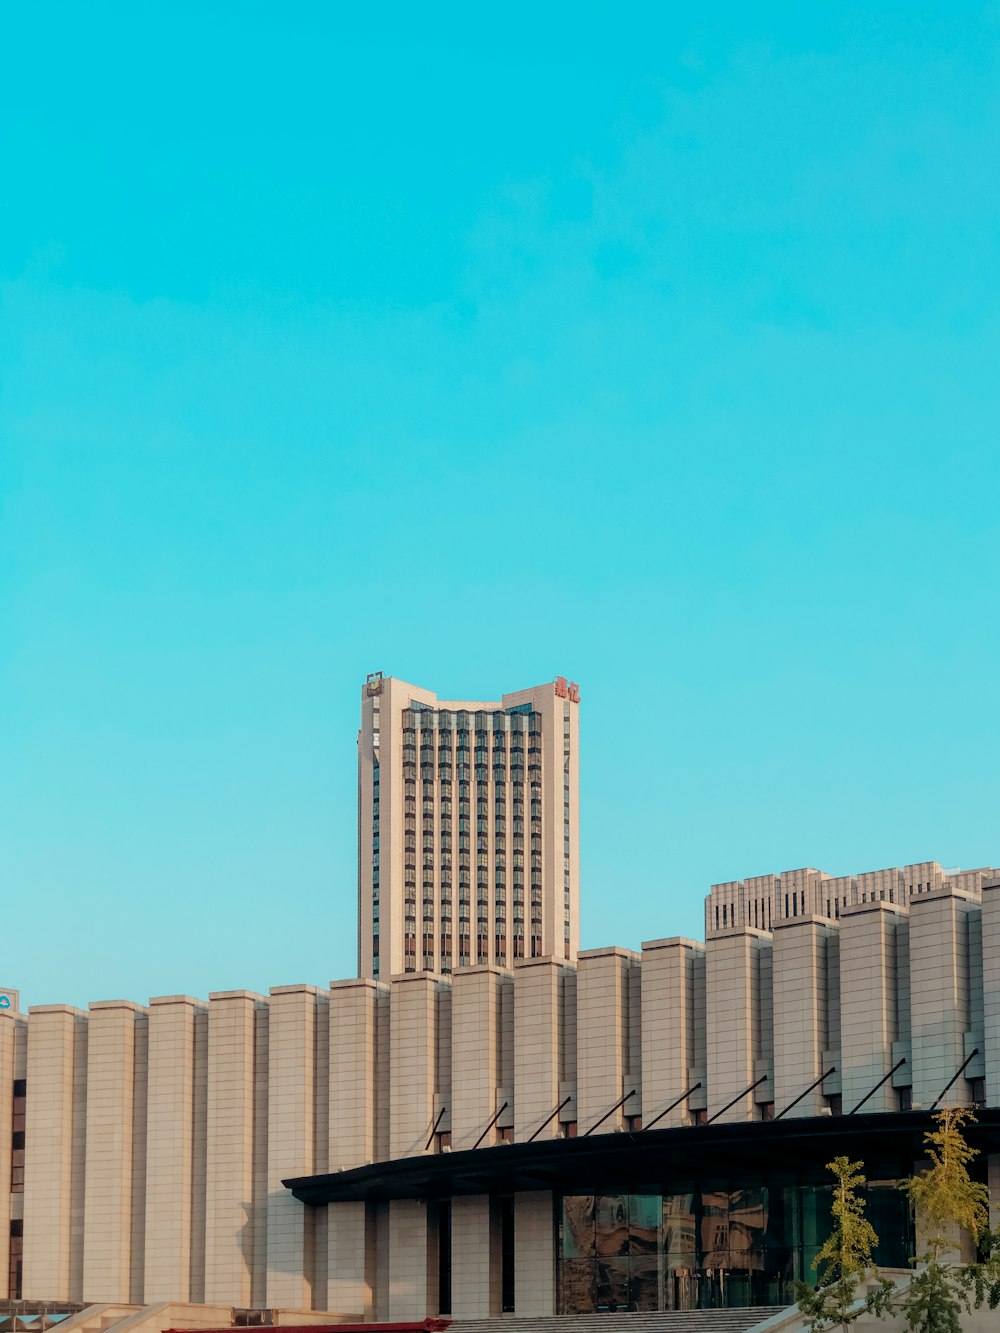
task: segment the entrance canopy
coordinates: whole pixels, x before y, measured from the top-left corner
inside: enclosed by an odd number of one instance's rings
[[[573,1192],[580,1189],[640,1192],[655,1183],[717,1173],[733,1177],[780,1170],[821,1171],[840,1153],[862,1161],[868,1179],[894,1179],[910,1174],[916,1161],[924,1156],[923,1136],[933,1125],[931,1112],[920,1110],[704,1125],[542,1140],[383,1161],[335,1173],[286,1179],[283,1183],[304,1205],[319,1206],[334,1202],[433,1199],[539,1190]],[[1000,1107],[977,1111],[977,1122],[966,1127],[967,1141],[982,1152],[1000,1152]]]

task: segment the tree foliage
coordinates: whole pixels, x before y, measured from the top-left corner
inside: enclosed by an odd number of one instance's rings
[[[813,1262],[819,1276],[815,1288],[800,1284],[798,1306],[813,1333],[836,1326],[845,1331],[866,1312],[883,1310],[893,1285],[880,1278],[873,1256],[878,1242],[877,1234],[865,1215],[863,1163],[851,1161],[847,1156],[839,1156],[827,1166],[835,1178],[832,1208],[832,1230]],[[874,1284],[868,1292],[863,1289],[870,1283]]]
[[[908,1327],[915,1333],[961,1333],[961,1313],[986,1304],[993,1310],[1000,1304],[1000,1254],[996,1238],[988,1231],[988,1186],[972,1179],[968,1167],[978,1153],[964,1140],[964,1126],[976,1117],[968,1108],[946,1108],[935,1115],[935,1128],[924,1135],[931,1166],[901,1185],[913,1204],[920,1229],[926,1233],[926,1248],[917,1257],[920,1267],[911,1280],[903,1301]],[[972,1264],[950,1263],[945,1256],[956,1249],[965,1230],[980,1247],[982,1257]]]
[[[903,1186],[915,1208],[918,1220],[927,1231],[928,1253],[937,1261],[946,1250],[955,1247],[955,1229],[968,1231],[976,1243],[987,1229],[989,1196],[987,1185],[972,1180],[967,1167],[978,1154],[965,1140],[963,1130],[967,1122],[976,1121],[973,1112],[965,1107],[944,1108],[935,1115],[936,1127],[924,1136],[931,1164],[929,1169],[910,1178]]]

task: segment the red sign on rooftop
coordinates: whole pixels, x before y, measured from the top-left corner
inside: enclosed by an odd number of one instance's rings
[[[570,682],[564,677],[558,676],[555,681],[555,693],[557,697],[564,698],[576,703],[580,703],[580,686],[575,682]]]

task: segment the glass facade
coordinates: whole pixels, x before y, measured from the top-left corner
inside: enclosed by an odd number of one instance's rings
[[[831,1188],[819,1177],[778,1174],[756,1180],[703,1179],[670,1186],[670,1192],[562,1195],[558,1208],[559,1313],[570,1314],[606,1311],[694,1309],[788,1304],[794,1300],[793,1281],[813,1278],[812,1262],[830,1227]],[[913,1228],[908,1204],[895,1181],[868,1183],[868,1215],[881,1239],[876,1261],[883,1267],[906,1267],[913,1250]]]

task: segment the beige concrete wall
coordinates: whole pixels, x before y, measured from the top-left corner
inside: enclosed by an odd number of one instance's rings
[[[555,1314],[556,1304],[555,1234],[552,1193],[547,1191],[518,1193],[515,1197],[514,1243],[515,1247],[515,1315],[542,1316]]]
[[[762,1100],[754,1093],[740,1094],[754,1082],[768,1051],[769,1037],[763,1029],[770,1026],[770,1009],[761,1003],[761,974],[770,971],[770,937],[759,931],[747,928],[716,933],[706,944],[706,995],[708,1063],[708,1118],[716,1116],[735,1098],[740,1098],[719,1118],[725,1122],[754,1119],[755,1101]]]
[[[250,1306],[253,1268],[253,1218],[255,1011],[265,1000],[249,991],[216,992],[209,996],[207,1114],[205,1300],[243,1307]]]
[[[364,1202],[348,1202],[328,1205],[328,1258],[326,1306],[328,1310],[357,1316],[359,1321],[374,1316],[376,1255],[374,1251],[375,1237],[369,1210]]]
[[[985,1085],[987,1105],[1000,1106],[1000,882],[984,887],[982,894],[981,937],[982,957],[982,984],[985,1052]]]
[[[145,1222],[147,1171],[148,1101],[149,1034],[148,1010],[140,1010],[135,1014],[133,1073],[131,1190],[130,1285],[129,1304],[141,1304],[144,1300],[145,1253]]]
[[[366,980],[331,983],[329,1023],[329,1110],[327,1155],[330,1170],[348,1169],[374,1159],[377,1155],[378,1081],[380,1026],[378,1020],[379,1001],[387,996],[388,986]],[[374,1265],[372,1225],[363,1202],[331,1205],[328,1212],[326,1308],[370,1317],[374,1308]],[[388,1107],[382,1107],[384,1118],[388,1120]]]
[[[268,1149],[269,1127],[268,1105],[270,1074],[270,1007],[266,1004],[257,1007],[254,1018],[254,1127],[253,1150],[253,1193],[254,1205],[252,1221],[253,1255],[251,1282],[251,1305],[256,1307],[266,1306],[268,1273],[267,1262],[268,1178]]]
[[[329,1130],[331,1089],[330,1040],[330,1009],[328,992],[320,992],[317,998],[314,1045],[313,1172],[323,1174],[330,1171]],[[329,1240],[328,1213],[326,1209],[309,1209],[307,1215],[307,1280],[310,1286],[313,1309],[326,1309]]]
[[[406,1097],[392,1096],[389,1109],[389,1151],[391,1157],[405,1157],[427,1151],[427,1142],[436,1118],[434,1099],[438,1052],[437,1038],[438,992],[443,983],[431,974],[417,973],[393,979],[390,1009],[390,1067],[393,1087],[407,1088]]]
[[[577,1035],[577,1094],[579,1130],[581,1134],[593,1128],[628,1091],[634,1092],[628,1101],[600,1125],[597,1132],[611,1132],[622,1127],[626,1116],[641,1114],[641,1084],[639,1079],[630,1080],[630,1057],[631,977],[633,967],[638,967],[638,955],[628,950],[613,948],[586,951],[578,956],[577,977]]]
[[[83,1293],[86,1301],[129,1303],[132,1289],[132,1187],[136,1026],[139,1007],[126,1001],[98,1002],[90,1006],[87,1059],[84,1242],[83,1263]]]
[[[435,1294],[433,1287],[433,1258],[427,1204],[421,1200],[390,1201],[388,1215],[388,1306],[386,1317],[391,1320],[418,1320],[430,1313]]]
[[[484,966],[463,969],[455,974],[452,981],[451,1032],[453,1070],[461,1071],[460,1077],[452,1079],[451,1118],[452,1148],[458,1150],[474,1146],[499,1108],[498,1093],[501,1086],[501,1000],[503,980],[506,974],[495,968]],[[497,1142],[498,1135],[495,1127],[487,1133],[482,1146],[490,1146]]]
[[[269,993],[269,1038],[267,1180],[267,1273],[266,1302],[269,1307],[310,1308],[313,1296],[308,1268],[309,1226],[306,1209],[282,1186],[282,1178],[312,1174],[314,1162],[314,1094],[317,987],[298,985],[272,988]]]
[[[823,1054],[829,1047],[828,997],[825,943],[835,929],[825,918],[810,916],[785,919],[776,923],[773,937],[774,985],[774,1100],[776,1113],[785,1112],[792,1118],[819,1114],[826,1104],[823,1084],[792,1105],[810,1085],[824,1073]],[[838,1086],[831,1077],[830,1087]]]
[[[907,918],[904,911],[877,900],[842,910],[840,927],[841,1057],[844,1113],[849,1113],[893,1066],[893,1044],[899,1034],[896,1000],[897,972],[896,926]],[[864,1104],[864,1112],[896,1110],[899,1098],[889,1080]]]
[[[27,1114],[25,1165],[23,1295],[25,1299],[80,1300],[82,1283],[74,1281],[78,1263],[82,1265],[82,1237],[75,1233],[74,1222],[82,1203],[82,1190],[77,1198],[77,1177],[82,1173],[83,1159],[76,1134],[77,1061],[81,1056],[79,1034],[86,1034],[86,1017],[82,1012],[64,1005],[32,1007],[28,1019],[27,1076],[30,1099]]]
[[[539,1139],[557,1137],[559,1133],[559,1120],[550,1118],[562,1099],[560,1088],[566,1039],[562,1001],[565,965],[553,959],[536,959],[519,962],[514,971],[514,1040],[515,1140],[528,1139],[545,1122],[538,1135]]]
[[[349,1168],[371,1160],[376,1156],[377,1084],[379,1031],[377,1021],[378,997],[387,993],[389,987],[367,980],[330,983],[329,1066],[330,1070],[328,1154],[331,1169]]]
[[[204,1006],[190,997],[179,995],[152,998],[149,1007],[149,1059],[147,1113],[144,1299],[147,1303],[164,1300],[189,1301],[191,1290],[192,1217],[195,1206],[192,1189],[195,1142],[195,1021]]]
[[[703,967],[704,947],[681,937],[647,942],[642,945],[641,969],[642,1111],[644,1124],[648,1125],[699,1079],[691,1074],[698,1062],[696,1046],[697,978],[696,959]],[[688,1103],[683,1101],[658,1121],[656,1127],[666,1128],[687,1123]]]
[[[478,1319],[499,1313],[499,1262],[497,1230],[492,1221],[490,1199],[486,1195],[455,1198],[452,1204],[452,1316],[457,1319]]]
[[[912,1101],[917,1106],[930,1107],[966,1059],[965,1035],[971,1028],[969,977],[969,915],[974,905],[972,898],[952,890],[943,889],[911,899],[909,940],[912,1065]],[[942,1099],[941,1105],[967,1105],[972,1100],[970,1080],[961,1076]]]

